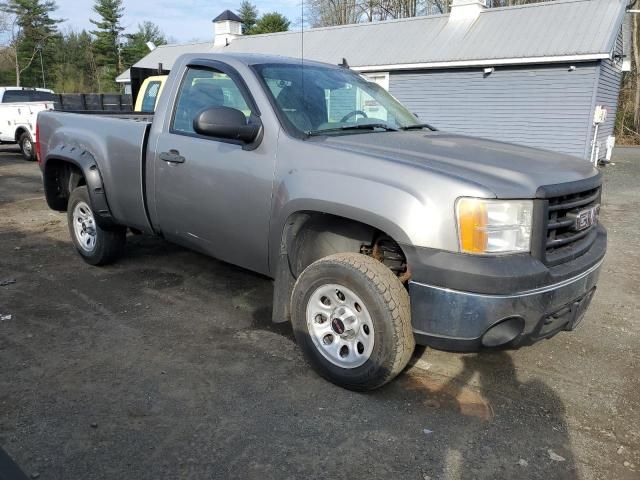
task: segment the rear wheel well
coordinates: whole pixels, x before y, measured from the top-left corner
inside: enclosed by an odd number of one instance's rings
[[[82,171],[78,166],[68,161],[55,159],[51,159],[47,161],[44,176],[45,194],[48,203],[51,208],[58,211],[66,211],[69,198],[72,191],[76,188],[80,186],[86,185],[86,180]]]
[[[23,127],[20,127],[16,130],[15,135],[15,139],[16,143],[18,143],[23,133],[29,133],[27,129]]]

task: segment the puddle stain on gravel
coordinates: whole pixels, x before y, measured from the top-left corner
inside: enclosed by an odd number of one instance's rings
[[[408,372],[397,379],[403,388],[420,393],[420,398],[425,406],[430,408],[456,411],[463,415],[475,417],[483,421],[490,421],[494,415],[491,405],[480,393],[447,377],[426,373]]]

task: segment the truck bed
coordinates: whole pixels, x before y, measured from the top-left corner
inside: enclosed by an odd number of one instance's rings
[[[107,112],[90,112],[84,111],[76,113],[54,111],[42,112],[38,119],[40,147],[42,158],[75,148],[79,153],[86,152],[92,156],[100,171],[105,192],[109,192],[109,205],[112,215],[117,222],[145,231],[150,230],[146,209],[143,187],[146,168],[143,156],[149,128],[154,115],[137,113]]]

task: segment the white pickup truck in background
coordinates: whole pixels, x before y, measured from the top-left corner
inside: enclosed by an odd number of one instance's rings
[[[35,160],[35,128],[37,116],[40,111],[54,109],[54,94],[52,90],[35,88],[11,87],[0,87],[0,143],[17,143],[24,158],[31,161]]]

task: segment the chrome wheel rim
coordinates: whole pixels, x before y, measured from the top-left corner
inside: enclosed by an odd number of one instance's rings
[[[81,248],[86,252],[91,253],[96,247],[97,234],[95,221],[92,210],[90,208],[85,202],[80,202],[76,204],[73,213],[73,226],[76,238]]]
[[[314,345],[324,358],[336,366],[347,369],[355,368],[362,365],[370,358],[374,345],[374,326],[366,306],[359,296],[349,289],[340,284],[327,284],[316,289],[309,298],[306,311],[307,328]]]

